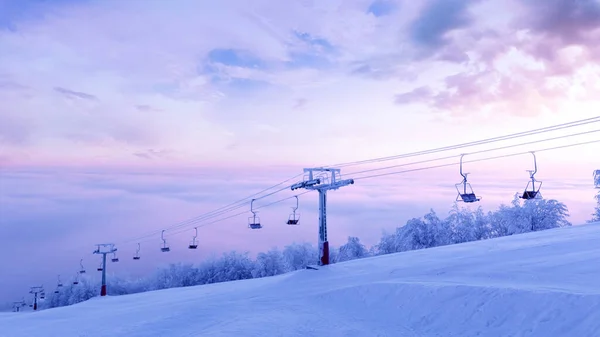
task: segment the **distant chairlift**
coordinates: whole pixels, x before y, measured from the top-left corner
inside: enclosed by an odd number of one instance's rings
[[[119,262],[119,260],[117,256],[116,257],[116,253],[113,253],[113,256],[111,260],[113,262]]]
[[[461,154],[460,165],[460,173],[463,178],[463,181],[455,185],[458,191],[458,195],[455,201],[462,201],[466,203],[471,203],[476,202],[481,200],[481,198],[476,196],[473,191],[471,185],[467,181],[467,175],[470,173],[463,173],[462,167],[464,154]]]
[[[140,248],[140,243],[138,243],[138,247],[136,251],[136,255],[132,258],[135,260],[139,260],[140,258],[139,254]]]
[[[293,209],[293,211],[292,215],[291,213],[290,215],[287,222],[287,225],[298,225],[300,214],[296,214],[296,212],[299,206],[298,196],[295,196],[296,202],[296,206],[291,208]]]
[[[257,216],[256,215],[257,212],[253,210],[253,203],[255,200],[256,199],[252,199],[251,204],[251,211],[253,214],[253,216],[248,218],[248,227],[252,229],[261,229],[262,227],[262,225],[260,223],[260,218]]]
[[[79,282],[79,274],[81,273],[77,273],[76,276],[75,280],[73,282],[74,285],[77,285]]]
[[[60,275],[58,275],[58,281],[56,290],[53,292],[56,294],[60,293],[59,292],[59,288],[62,287],[63,287],[63,285],[60,279]]]
[[[165,230],[162,230],[161,237],[161,238],[163,241],[163,247],[161,247],[161,252],[169,252],[170,250],[171,249],[167,246],[166,241],[164,238],[164,234]]]
[[[98,267],[97,266],[97,271],[103,271],[103,263],[101,260],[100,263]]]
[[[85,269],[82,263],[83,259],[81,259],[80,262],[80,269],[79,273],[81,274],[86,273]]]
[[[537,163],[535,153],[531,152],[534,158],[534,170],[527,170],[529,173],[531,179],[528,183],[525,189],[521,198],[525,200],[536,199],[541,199],[541,193],[539,193],[540,189],[542,185],[542,182],[535,179],[534,176],[537,172]]]
[[[197,235],[198,237],[198,232],[197,227],[194,227],[195,231],[195,236],[194,234],[193,239],[191,243],[189,244],[188,249],[197,249],[198,245],[196,241]]]

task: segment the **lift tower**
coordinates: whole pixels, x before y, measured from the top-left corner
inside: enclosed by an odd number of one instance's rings
[[[336,190],[340,188],[354,183],[354,179],[341,180],[341,176],[340,169],[330,168],[304,168],[305,177],[304,181],[295,184],[291,186],[291,190],[302,188],[309,190],[317,190],[319,193],[319,238],[318,242],[319,250],[319,258],[318,265],[329,265],[329,248],[327,236],[326,207],[326,198],[328,190]]]
[[[34,311],[37,310],[38,306],[38,293],[40,293],[44,292],[43,287],[44,286],[32,286],[34,287],[30,287],[30,291],[29,293],[34,295],[34,299],[33,308]]]
[[[114,247],[116,245],[112,244],[97,244],[97,249],[92,253],[97,254],[102,254],[102,279],[101,292],[101,296],[106,296],[107,292],[106,287],[106,255],[109,254],[114,253],[118,250]]]
[[[600,170],[595,170],[594,173],[594,182],[595,188],[596,188],[600,189]]]

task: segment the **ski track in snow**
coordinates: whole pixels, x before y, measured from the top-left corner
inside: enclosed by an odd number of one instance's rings
[[[600,336],[600,226],[592,224],[388,255],[350,261],[313,270],[303,270],[272,277],[93,299],[79,304],[36,312],[0,314],[0,336],[14,337],[27,336],[193,336],[502,336]]]

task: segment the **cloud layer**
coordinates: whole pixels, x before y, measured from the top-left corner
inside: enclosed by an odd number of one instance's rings
[[[297,0],[278,5],[267,1],[248,3],[232,0],[213,5],[184,0],[167,4],[159,1],[125,2],[113,1],[60,1],[51,5],[35,1],[11,3],[0,21],[0,47],[7,52],[0,55],[0,97],[5,104],[0,108],[0,140],[4,143],[3,156],[15,163],[54,163],[68,161],[92,163],[143,163],[148,160],[190,162],[274,161],[274,152],[285,162],[300,161],[289,154],[312,148],[303,155],[311,161],[332,156],[317,147],[324,142],[359,146],[361,140],[350,140],[340,134],[368,134],[368,130],[351,125],[377,120],[375,126],[385,142],[393,141],[394,124],[407,119],[419,124],[445,115],[454,118],[496,118],[500,115],[531,116],[569,110],[573,100],[594,101],[600,87],[597,42],[599,21],[598,1],[438,1],[413,2],[356,0],[339,4]],[[343,146],[334,155],[346,159],[350,154]],[[438,112],[421,118],[423,111]]]

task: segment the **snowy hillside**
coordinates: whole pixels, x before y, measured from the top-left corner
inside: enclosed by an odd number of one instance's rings
[[[302,270],[273,277],[165,290],[115,297],[97,298],[71,306],[28,313],[8,313],[0,315],[1,336],[337,336],[600,336],[600,223],[582,226],[567,227],[488,240],[380,256],[336,264],[317,270]]]

